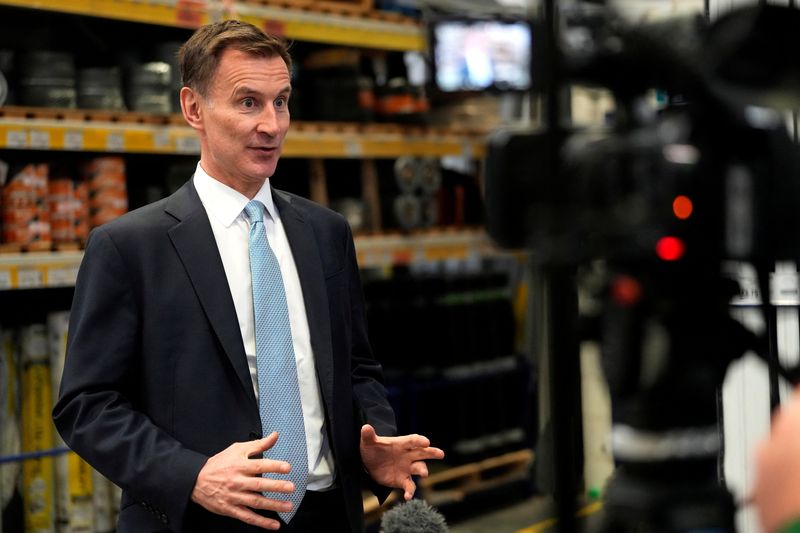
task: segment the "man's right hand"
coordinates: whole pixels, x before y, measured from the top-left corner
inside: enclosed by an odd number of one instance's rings
[[[274,431],[271,435],[255,441],[235,443],[209,459],[200,471],[191,497],[192,501],[217,514],[229,516],[251,525],[267,529],[279,529],[280,522],[257,514],[253,509],[271,510],[278,512],[290,511],[293,505],[287,501],[271,499],[263,496],[262,492],[292,493],[295,487],[292,482],[261,477],[263,473],[287,473],[291,470],[288,462],[260,458],[263,452],[271,448],[277,442],[278,434]]]

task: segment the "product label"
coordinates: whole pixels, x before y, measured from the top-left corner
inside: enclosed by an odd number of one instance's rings
[[[44,277],[41,270],[30,268],[20,268],[17,273],[17,288],[36,288],[44,286]]]
[[[27,135],[26,131],[22,130],[8,130],[6,136],[6,147],[11,148],[25,148],[27,145]]]
[[[64,149],[72,151],[82,151],[84,148],[84,136],[82,131],[73,130],[65,131],[64,138]]]
[[[50,131],[34,129],[30,131],[29,140],[30,138],[30,147],[34,149],[51,149],[50,135]]]
[[[193,135],[191,136],[183,136],[176,138],[176,151],[183,153],[199,153],[200,149],[199,139]]]
[[[7,269],[0,269],[0,290],[8,289],[12,289],[11,271]]]
[[[108,133],[106,141],[106,147],[109,152],[120,152],[124,150],[124,138],[123,134],[119,133]]]
[[[29,364],[24,368],[22,382],[22,448],[24,452],[41,451],[51,449],[54,441],[54,430],[51,417],[52,399],[52,387],[49,366],[42,364]],[[54,462],[52,456],[28,460],[23,463],[22,488],[26,531],[55,531],[55,485]]]
[[[48,271],[47,285],[51,287],[60,286],[73,286],[75,283],[77,278],[78,266],[64,266],[66,267],[50,268]]]

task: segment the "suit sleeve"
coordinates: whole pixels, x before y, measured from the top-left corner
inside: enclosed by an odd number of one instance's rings
[[[384,436],[394,436],[396,432],[395,416],[387,397],[387,392],[383,382],[382,367],[373,355],[368,336],[364,298],[352,235],[348,225],[347,234],[347,267],[349,271],[349,286],[352,321],[352,335],[351,372],[358,418],[363,423],[368,423],[374,426],[378,434]]]
[[[59,397],[53,412],[56,427],[68,445],[95,468],[154,512],[161,521],[179,531],[197,475],[208,457],[187,449],[155,424],[136,407],[136,400],[142,388],[139,332],[141,323],[137,292],[141,290],[110,235],[103,228],[92,231],[77,278],[70,320],[66,359]]]

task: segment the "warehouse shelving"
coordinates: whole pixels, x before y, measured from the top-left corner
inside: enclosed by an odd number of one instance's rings
[[[436,261],[468,261],[508,254],[496,247],[482,227],[452,227],[390,233],[380,229],[380,206],[376,160],[410,156],[423,158],[453,156],[478,160],[485,156],[485,131],[465,128],[402,124],[293,121],[283,149],[283,158],[309,159],[310,198],[328,205],[324,159],[361,159],[362,197],[374,221],[354,237],[357,256],[361,268],[388,269],[393,266]],[[351,7],[331,7],[332,2],[308,0],[239,0],[231,2],[219,0],[0,0],[0,8],[31,10],[190,30],[218,19],[237,18],[293,40],[333,46],[346,46],[385,51],[422,51],[426,48],[425,33],[420,23],[398,15],[359,11],[358,5],[372,5],[366,1],[340,2]],[[151,159],[149,155],[191,159],[201,151],[197,137],[180,115],[153,115],[143,113],[8,107],[0,107],[0,149],[18,158],[23,151],[66,153],[95,154],[99,153],[130,154],[133,160]],[[20,247],[0,245],[0,289],[11,299],[37,301],[41,295],[67,295],[75,283],[83,252],[77,243],[69,247],[43,245]],[[468,494],[488,485],[523,475],[531,458],[528,450],[504,457],[502,466],[488,458],[469,471],[464,466],[452,472],[444,466],[420,491],[431,498],[448,496],[445,490],[457,483],[460,493]],[[66,451],[64,447],[25,453],[55,455]],[[26,454],[0,457],[0,461],[16,462],[30,457]],[[368,523],[377,516],[367,512]]]
[[[195,132],[184,123],[181,116],[160,116],[141,113],[113,113],[92,111],[25,108],[8,106],[0,109],[0,149],[25,149],[127,153],[178,154],[199,154],[199,143]],[[473,157],[481,157],[484,153],[483,135],[479,132],[461,131],[451,128],[370,124],[311,122],[294,122],[285,142],[283,156],[301,158],[389,158],[407,155],[438,157],[451,155]]]
[[[0,6],[17,7],[136,22],[192,29],[216,20],[234,17],[252,23],[273,33],[279,33],[290,39],[329,44],[405,51],[422,50],[425,46],[424,34],[418,23],[400,18],[388,20],[372,15],[358,15],[314,9],[314,2],[309,2],[306,9],[294,9],[280,3],[266,5],[243,2],[233,2],[229,11],[217,8],[222,2],[211,3],[200,0],[0,0]]]
[[[72,286],[76,280],[78,267],[83,256],[82,251],[61,251],[57,252],[0,253],[0,290]]]
[[[445,259],[466,259],[500,253],[483,231],[478,229],[454,230],[431,231],[408,235],[372,235],[356,236],[355,241],[359,263],[362,268],[380,268],[398,264],[406,264],[416,261],[433,261]],[[60,287],[74,286],[83,252],[79,250],[16,252],[2,253],[4,248],[0,247],[0,290]]]

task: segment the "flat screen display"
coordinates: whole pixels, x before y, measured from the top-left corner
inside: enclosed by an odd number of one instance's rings
[[[441,19],[433,22],[431,29],[434,81],[439,90],[446,92],[454,92],[488,90],[509,91],[523,91],[531,88],[531,68],[532,30],[531,25],[523,21],[456,19]]]

